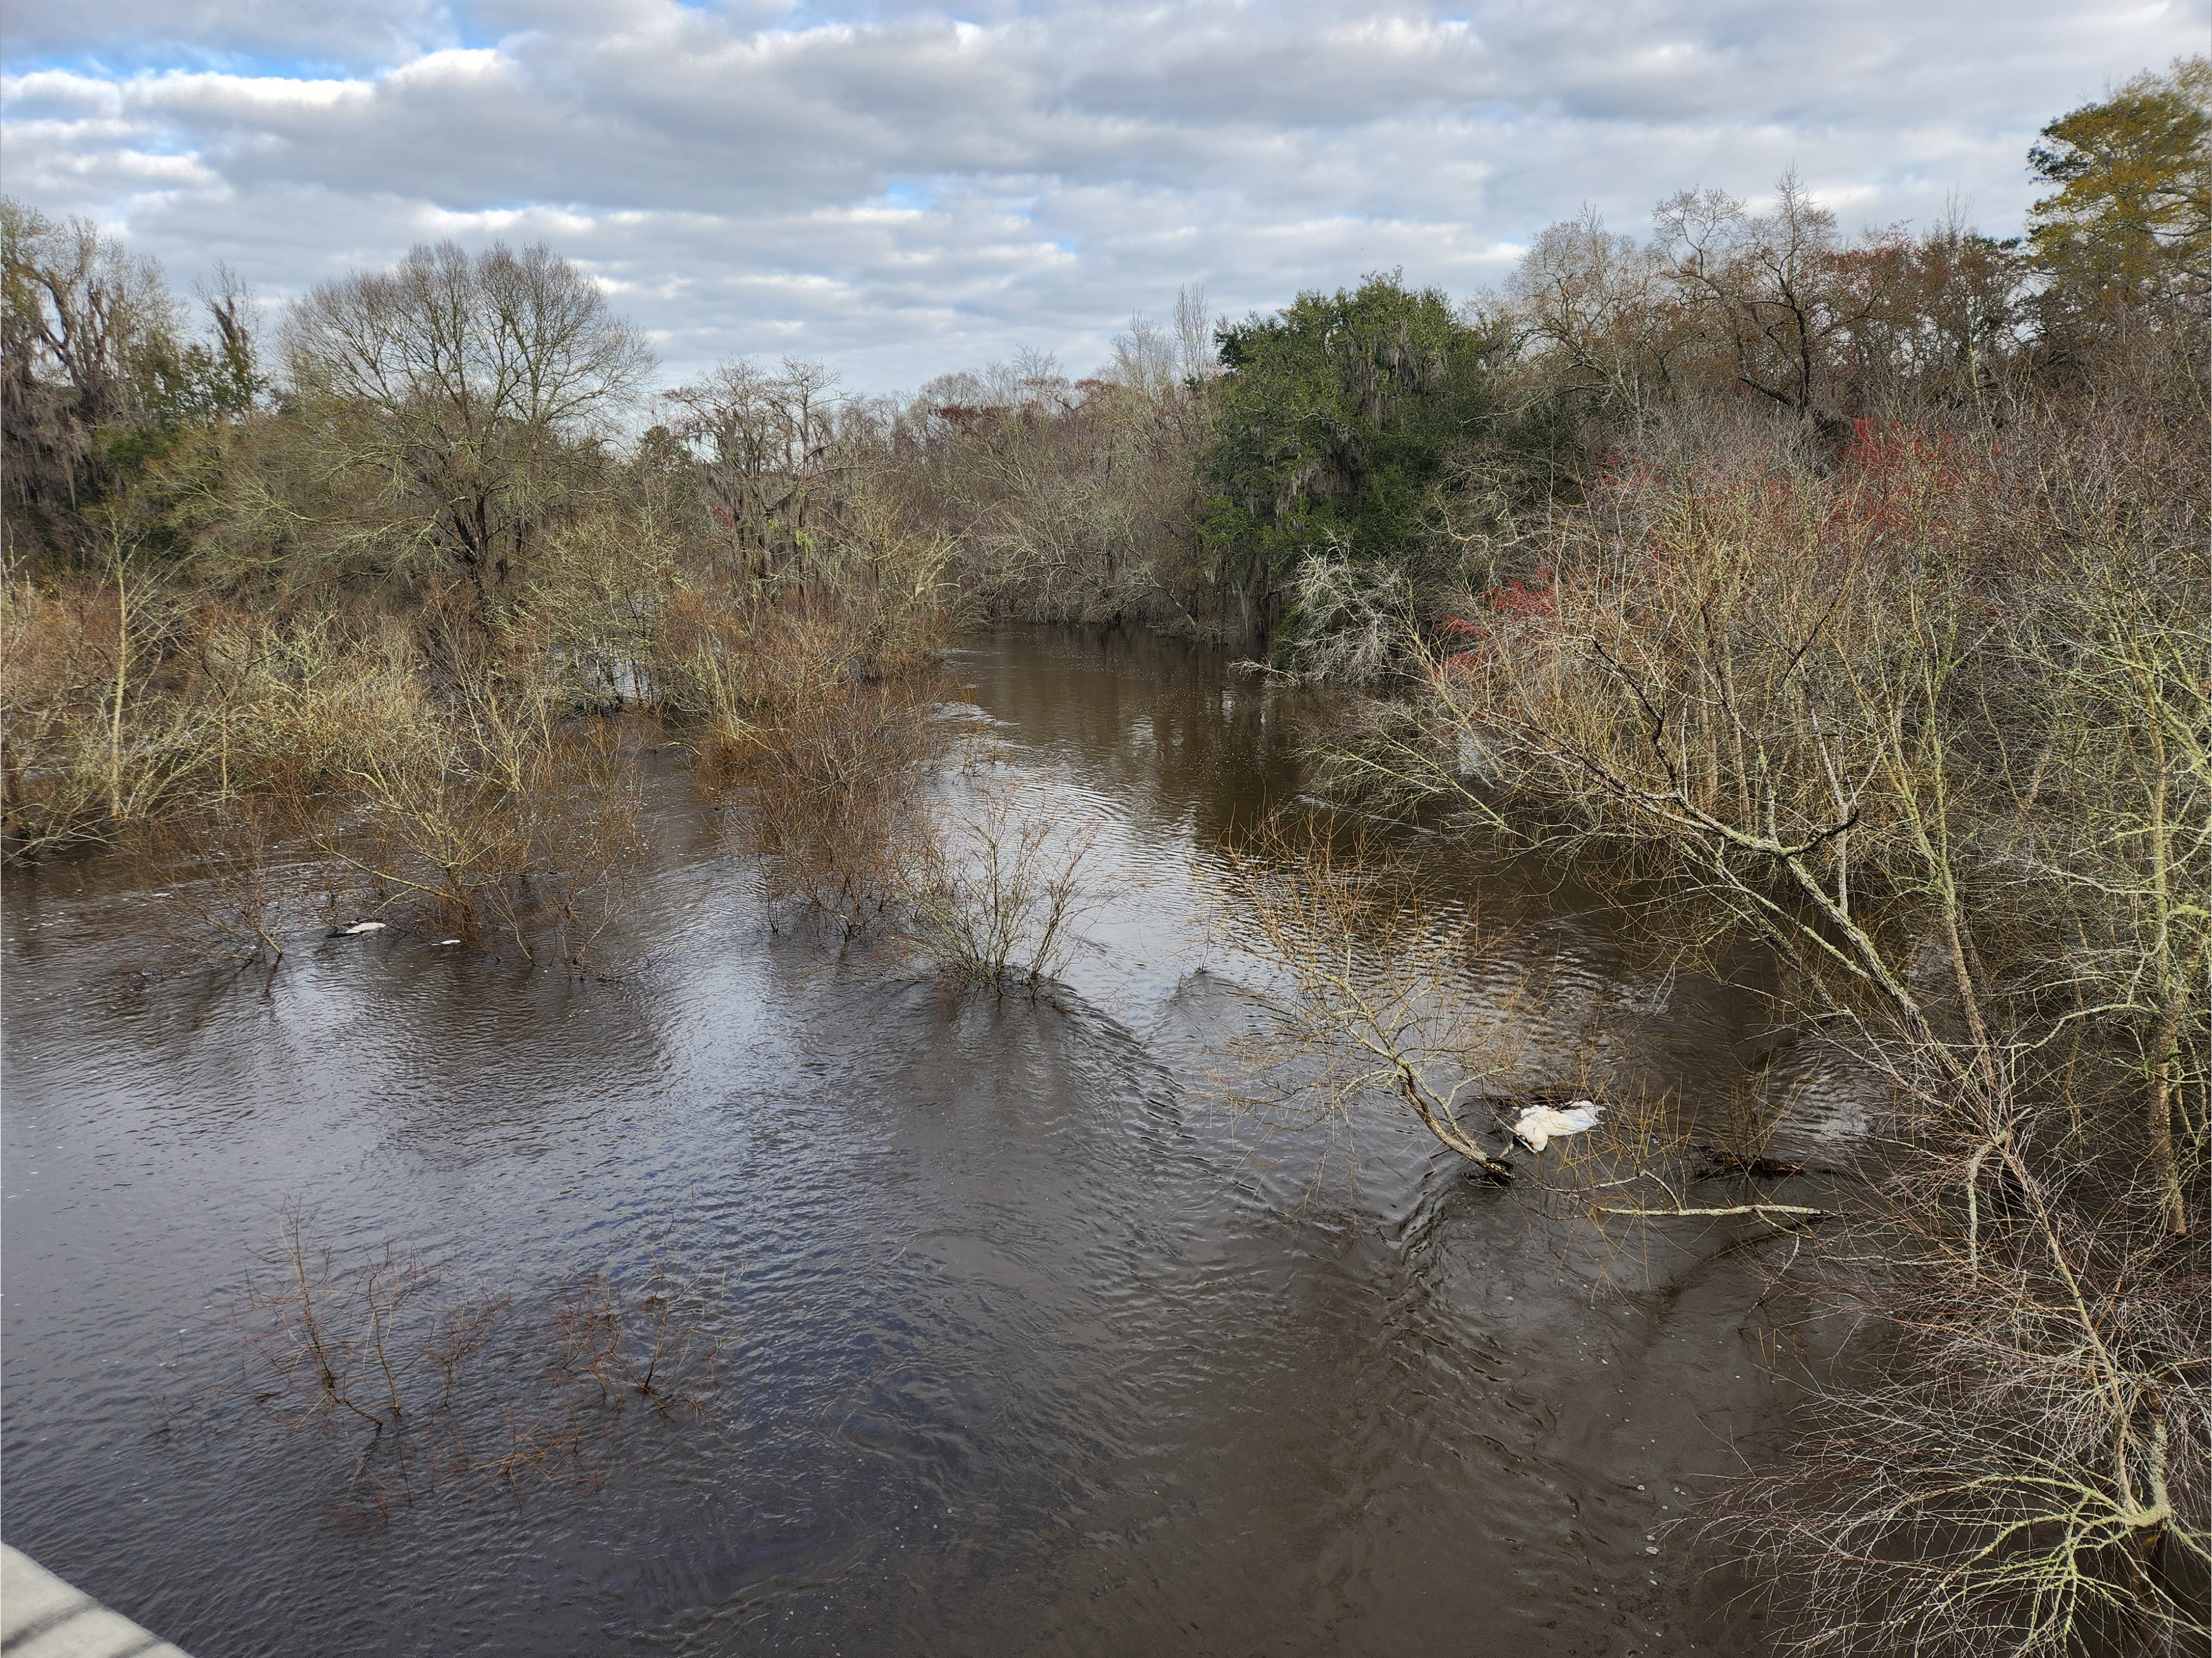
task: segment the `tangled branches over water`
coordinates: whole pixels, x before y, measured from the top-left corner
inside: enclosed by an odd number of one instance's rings
[[[2184,1649],[2212,1636],[2212,1469],[2204,1462],[2207,1303],[2201,1241],[2212,1217],[2212,701],[2208,701],[2203,393],[2194,365],[2168,361],[2147,376],[2137,405],[2084,413],[2023,408],[2008,432],[1868,431],[1832,466],[1814,467],[1782,447],[1657,456],[1553,525],[1546,604],[1468,611],[1425,647],[1419,694],[1379,714],[1342,774],[1382,793],[1449,804],[1524,845],[1625,872],[1615,890],[1666,944],[1696,957],[1754,944],[1777,965],[1776,1021],[1874,1079],[1886,1099],[1826,1285],[1864,1332],[1860,1378],[1784,1471],[1740,1492],[1730,1516],[1802,1582],[1801,1635],[1808,1649],[2069,1652],[2102,1642]]]

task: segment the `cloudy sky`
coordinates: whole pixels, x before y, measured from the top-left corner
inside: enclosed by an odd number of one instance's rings
[[[226,259],[274,301],[350,267],[386,264],[421,239],[544,240],[592,270],[656,341],[672,381],[725,355],[825,357],[859,390],[888,390],[1032,345],[1085,370],[1133,309],[1164,315],[1181,284],[1202,282],[1213,308],[1238,314],[1387,267],[1462,294],[1498,279],[1532,233],[1590,203],[1616,228],[1642,232],[1659,197],[1696,184],[1758,196],[1792,162],[1848,226],[1939,218],[1954,192],[1985,229],[2011,234],[2032,193],[2021,159],[2039,125],[2136,71],[2207,46],[2206,0],[1515,0],[1437,9],[1308,3],[901,4],[654,0],[11,0],[0,54],[0,187],[51,214],[91,214],[164,263],[179,283]]]

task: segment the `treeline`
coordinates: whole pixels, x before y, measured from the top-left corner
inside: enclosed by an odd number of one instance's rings
[[[2191,60],[2052,124],[2028,160],[2050,188],[2022,238],[1996,241],[1957,222],[1847,237],[1792,176],[1761,213],[1717,191],[1686,191],[1660,205],[1646,240],[1612,233],[1589,212],[1541,232],[1504,288],[1461,303],[1385,275],[1239,323],[1209,324],[1194,292],[1166,328],[1138,319],[1097,376],[1072,381],[1045,357],[941,378],[909,399],[846,398],[820,365],[729,363],[699,385],[652,396],[650,354],[589,281],[548,251],[420,249],[398,269],[325,284],[290,308],[266,340],[259,307],[231,272],[183,305],[155,270],[82,222],[60,227],[14,202],[4,209],[5,563],[17,579],[136,567],[234,594],[380,589],[415,601],[455,583],[482,623],[495,628],[578,550],[619,566],[642,545],[725,582],[809,584],[857,537],[937,543],[945,597],[976,611],[1159,626],[1231,642],[1289,668],[1366,673],[1388,668],[1362,630],[1409,604],[1425,619],[1534,573],[1514,552],[1522,530],[1686,430],[1732,422],[1830,465],[1867,428],[1917,423],[2001,430],[2033,406],[2138,380],[2143,353],[2182,352],[2204,301],[2203,60]]]
[[[1996,241],[1954,219],[1927,231],[1890,230],[1847,238],[1792,175],[1762,213],[1717,191],[1686,191],[1659,205],[1647,240],[1613,234],[1589,211],[1541,232],[1502,290],[1460,306],[1383,278],[1224,331],[1228,377],[1211,444],[1198,460],[1207,489],[1202,531],[1217,577],[1272,596],[1279,662],[1340,674],[1388,671],[1373,631],[1408,614],[1430,622],[1492,597],[1504,604],[1544,565],[1537,524],[1588,502],[1611,480],[1698,449],[1778,445],[1815,470],[1834,470],[1872,434],[1915,429],[1996,434],[2048,410],[2160,382],[2180,398],[2166,417],[2188,422],[2206,289],[2205,62],[2195,59],[2051,125],[2029,161],[2052,191],[2036,205],[2026,237]]]

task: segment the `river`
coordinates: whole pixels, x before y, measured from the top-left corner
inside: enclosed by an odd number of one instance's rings
[[[1094,908],[1056,999],[952,997],[882,950],[839,952],[765,926],[750,873],[670,767],[659,783],[654,870],[626,927],[633,967],[597,981],[389,932],[300,942],[274,969],[181,965],[155,945],[161,902],[143,869],[97,858],[9,873],[5,914],[0,1302],[8,1540],[200,1658],[311,1654],[1613,1654],[1758,1649],[1759,1619],[1675,1526],[1693,1498],[1778,1433],[1789,1390],[1761,1299],[1771,1260],[1694,1238],[1606,1262],[1379,1105],[1352,1132],[1356,1181],[1295,1138],[1260,1140],[1204,1086],[1239,1017],[1236,961],[1200,927],[1200,896],[1224,829],[1297,792],[1302,705],[1207,653],[1154,641],[1013,630],[969,641],[948,659],[1016,788],[1095,822]],[[340,1254],[392,1243],[520,1302],[604,1264],[619,1275],[679,1235],[687,1260],[714,1265],[713,1320],[728,1339],[698,1413],[639,1421],[603,1489],[441,1490],[367,1524],[332,1501],[331,1428],[272,1435],[179,1405],[187,1379],[221,1372],[239,1339],[227,1312],[294,1213]],[[1601,906],[1561,883],[1492,877],[1508,955],[1546,988],[1543,1039],[1564,1050],[1600,1026],[1617,1060],[1663,1086],[1722,1088],[1765,1057],[1749,999],[1643,963]]]

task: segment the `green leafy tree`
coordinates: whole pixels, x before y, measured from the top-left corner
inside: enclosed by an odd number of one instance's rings
[[[1202,532],[1218,576],[1238,584],[1253,630],[1267,629],[1270,596],[1310,556],[1326,552],[1358,564],[1402,558],[1422,544],[1421,515],[1433,488],[1495,406],[1488,382],[1489,337],[1462,320],[1440,289],[1409,289],[1396,275],[1374,275],[1351,291],[1304,293],[1279,314],[1222,326],[1216,333],[1223,369],[1212,441],[1202,463],[1207,499]]]
[[[2178,61],[2166,74],[2145,73],[2126,82],[2107,100],[2077,109],[2045,126],[2028,160],[2033,173],[2057,188],[2031,210],[2027,243],[2063,300],[2106,310],[2183,298],[2204,299],[2208,287],[2207,260],[2212,247],[2212,58],[2198,56]]]

